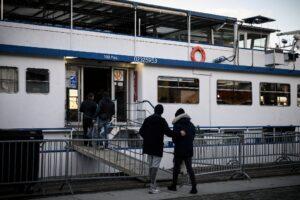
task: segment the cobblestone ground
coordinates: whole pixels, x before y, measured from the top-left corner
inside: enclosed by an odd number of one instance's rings
[[[276,188],[257,190],[249,191],[237,192],[227,193],[217,194],[205,195],[186,197],[182,198],[168,199],[169,200],[300,200],[300,186],[291,186],[293,187],[288,187]]]

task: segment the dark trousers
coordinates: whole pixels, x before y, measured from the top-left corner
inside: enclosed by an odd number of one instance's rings
[[[93,126],[93,120],[90,118],[83,118],[83,139],[89,139],[87,138],[87,134],[88,128],[94,127]],[[86,146],[88,142],[86,141],[84,141],[84,143]]]
[[[173,180],[173,185],[177,185],[178,176],[180,172],[181,165],[184,160],[186,167],[186,168],[190,178],[192,186],[196,186],[195,174],[194,173],[192,166],[192,158],[190,157],[183,157],[175,156],[174,159]]]

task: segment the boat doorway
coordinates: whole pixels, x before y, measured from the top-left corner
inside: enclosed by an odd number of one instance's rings
[[[80,104],[90,92],[95,95],[95,101],[97,105],[102,97],[103,92],[107,92],[115,103],[116,107],[116,115],[115,113],[116,122],[126,122],[130,114],[128,114],[128,103],[130,100],[132,90],[130,90],[130,74],[134,74],[132,70],[130,70],[132,66],[127,63],[103,62],[99,62],[91,60],[74,59],[72,60],[67,60],[66,71],[66,126],[79,126],[82,121],[82,115],[80,112]]]
[[[103,92],[107,92],[110,96],[112,95],[111,88],[111,69],[109,68],[103,68],[89,67],[85,67],[83,70],[83,91],[84,91],[83,95],[84,99],[89,93],[93,93],[95,96],[95,102],[98,103],[102,97]]]

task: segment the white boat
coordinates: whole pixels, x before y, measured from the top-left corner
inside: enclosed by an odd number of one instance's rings
[[[235,18],[163,7],[127,1],[99,1],[95,0],[69,1],[40,1],[5,1],[1,8],[0,39],[0,128],[31,128],[54,129],[81,123],[81,115],[78,109],[85,96],[90,92],[97,94],[107,90],[116,102],[117,108],[116,123],[140,121],[154,111],[148,103],[138,103],[146,100],[154,104],[162,103],[166,111],[163,115],[170,124],[178,107],[184,108],[196,126],[263,126],[300,125],[300,61],[298,57],[299,39],[299,30],[289,34],[296,35],[292,47],[269,49],[270,35],[277,30],[255,26],[273,20],[262,16],[257,16],[240,21]]]

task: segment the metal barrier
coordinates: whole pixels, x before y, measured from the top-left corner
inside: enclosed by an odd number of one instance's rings
[[[277,133],[271,132],[273,133],[265,133],[258,137],[252,137],[245,138],[244,135],[240,135],[241,140],[243,144],[242,149],[243,166],[247,169],[256,168],[262,168],[277,167],[283,165],[297,165],[300,161],[300,145],[299,134],[294,132],[286,133]]]
[[[193,166],[197,175],[200,175],[223,172],[234,172],[232,177],[239,176],[243,176],[250,179],[249,175],[247,173],[248,169],[268,168],[284,166],[291,166],[293,169],[300,164],[300,134],[295,132],[279,133],[264,133],[252,131],[245,134],[232,135],[224,134],[219,135],[217,134],[208,134],[202,135],[202,138],[196,138],[194,142],[194,149]]]
[[[207,135],[202,138],[196,138],[194,141],[194,147],[193,166],[196,175],[200,175],[219,172],[234,171],[241,171],[240,155],[241,157],[240,146],[241,142],[239,137],[235,136],[217,135]]]
[[[55,181],[61,181],[65,184],[69,185],[70,191],[72,191],[69,183],[74,180],[95,179],[109,179],[132,178],[147,179],[149,168],[146,155],[142,154],[142,139],[114,139],[110,140],[96,139],[64,139],[62,140],[38,140],[0,141],[0,185],[41,183]],[[272,133],[245,135],[206,134],[201,138],[195,138],[194,143],[194,149],[193,166],[196,175],[200,175],[227,172],[231,172],[236,175],[242,175],[245,177],[250,178],[247,174],[247,169],[262,168],[267,168],[279,166],[297,166],[300,162],[300,133]],[[172,178],[170,170],[159,169],[159,180],[169,180]]]
[[[208,133],[225,134],[250,134],[257,133],[270,132],[274,133],[279,132],[283,133],[288,132],[298,132],[300,131],[300,127],[299,125],[281,126],[275,126],[268,125],[264,126],[196,126],[198,134]]]

